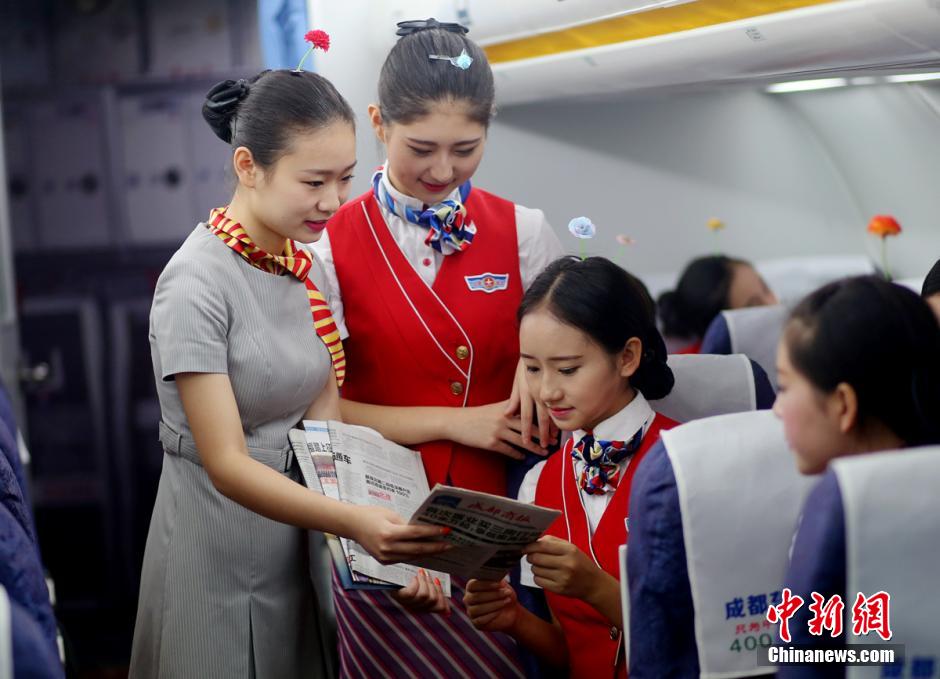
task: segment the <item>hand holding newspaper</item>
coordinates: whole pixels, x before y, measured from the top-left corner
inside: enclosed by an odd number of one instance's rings
[[[387,588],[407,585],[416,574],[418,566],[438,572],[430,575],[440,578],[445,595],[450,596],[450,573],[461,577],[500,580],[520,560],[524,546],[535,541],[556,518],[559,512],[493,495],[440,485],[429,491],[420,454],[388,441],[372,430],[342,423],[304,420],[304,431],[292,430],[290,439],[307,487],[335,499],[359,505],[387,507],[414,523],[437,525],[452,529],[444,539],[455,546],[449,551],[416,559],[408,564],[382,565],[352,540],[328,535],[328,543],[343,586],[348,589]]]
[[[485,493],[451,487],[438,484],[412,517],[410,523],[422,523],[452,528],[445,540],[453,544],[455,548],[440,554],[425,556],[409,562],[426,568],[444,571],[466,578],[501,580],[521,558],[524,546],[537,540],[561,512]]]
[[[308,487],[335,499],[353,504],[388,508],[405,518],[412,515],[429,492],[422,463],[418,453],[388,441],[372,430],[342,423],[304,420],[304,432],[291,431],[291,444]],[[344,587],[351,589],[385,589],[408,585],[417,573],[418,567],[406,564],[382,565],[357,543],[344,537],[332,541],[334,562]],[[444,595],[450,596],[450,577],[445,573],[430,573],[440,579]],[[341,548],[342,557],[336,552],[336,541]]]

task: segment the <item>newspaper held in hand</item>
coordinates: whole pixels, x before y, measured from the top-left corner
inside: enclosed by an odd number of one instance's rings
[[[437,484],[409,522],[450,527],[451,531],[445,539],[455,547],[444,553],[422,557],[409,562],[416,565],[447,572],[468,579],[501,580],[521,558],[524,546],[537,540],[559,515],[558,511],[489,494]]]
[[[332,451],[328,430],[324,422],[324,427],[315,427],[308,431],[293,429],[288,433],[290,442],[307,487],[334,500],[340,500]],[[327,548],[343,589],[354,590],[366,589],[371,590],[382,589],[386,590],[399,589],[398,585],[388,583],[373,578],[355,577],[352,569],[353,558],[350,554],[348,539],[329,533],[324,533]]]
[[[411,516],[429,492],[420,454],[384,439],[374,430],[333,421],[328,422],[305,420],[303,424],[308,445],[303,453],[310,452],[311,459],[315,462],[314,452],[319,450],[325,457],[327,445],[332,459],[335,479],[330,478],[329,466],[325,459],[312,467],[326,494],[336,493],[335,498],[347,503],[391,509],[404,518]],[[340,539],[351,580],[362,585],[392,584],[399,586],[407,586],[417,574],[418,567],[407,564],[382,565],[353,540]],[[450,577],[445,573],[429,573],[440,580],[444,594],[450,597]]]

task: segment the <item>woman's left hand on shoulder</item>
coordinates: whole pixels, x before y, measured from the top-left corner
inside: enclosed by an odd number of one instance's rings
[[[586,600],[594,593],[598,579],[605,574],[582,550],[570,542],[551,536],[545,536],[525,547],[524,552],[532,568],[535,584],[550,592],[561,595]]]
[[[413,612],[423,612],[440,613],[446,615],[450,615],[450,602],[443,592],[441,581],[437,578],[433,578],[425,569],[419,569],[418,573],[406,587],[392,592],[393,598],[409,610]]]
[[[510,398],[504,411],[504,415],[518,419],[519,425],[519,430],[522,440],[530,442],[532,452],[543,455],[547,454],[549,445],[558,441],[559,429],[551,419],[547,408],[531,394],[525,374],[526,367],[520,358],[517,368]],[[541,444],[531,443],[533,434]],[[533,425],[537,426],[537,431],[533,431]]]
[[[547,452],[531,441],[524,442],[521,433],[522,424],[519,417],[505,414],[509,401],[504,401],[486,405],[455,409],[450,425],[447,430],[450,439],[467,446],[489,450],[519,460],[524,459],[524,453],[517,448],[523,448],[544,456]]]

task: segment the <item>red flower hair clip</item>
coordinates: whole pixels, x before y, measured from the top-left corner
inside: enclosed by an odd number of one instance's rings
[[[310,54],[316,49],[320,49],[325,52],[329,50],[330,44],[330,37],[325,31],[319,30],[312,30],[305,33],[304,40],[309,42],[310,46],[302,58],[294,72],[301,72],[303,64]]]
[[[319,30],[311,30],[306,33],[304,37],[305,41],[309,42],[314,48],[318,48],[328,52],[330,45],[330,36],[325,31]]]

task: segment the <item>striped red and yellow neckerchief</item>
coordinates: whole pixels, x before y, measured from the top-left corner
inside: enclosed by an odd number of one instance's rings
[[[338,329],[334,321],[326,299],[315,285],[310,274],[313,264],[312,257],[292,240],[287,238],[284,255],[272,255],[259,248],[252,240],[241,225],[225,216],[226,207],[212,209],[207,227],[229,247],[238,253],[253,266],[273,274],[280,275],[289,273],[304,283],[306,287],[315,330],[330,353],[338,387],[343,385],[345,374],[346,360]]]

